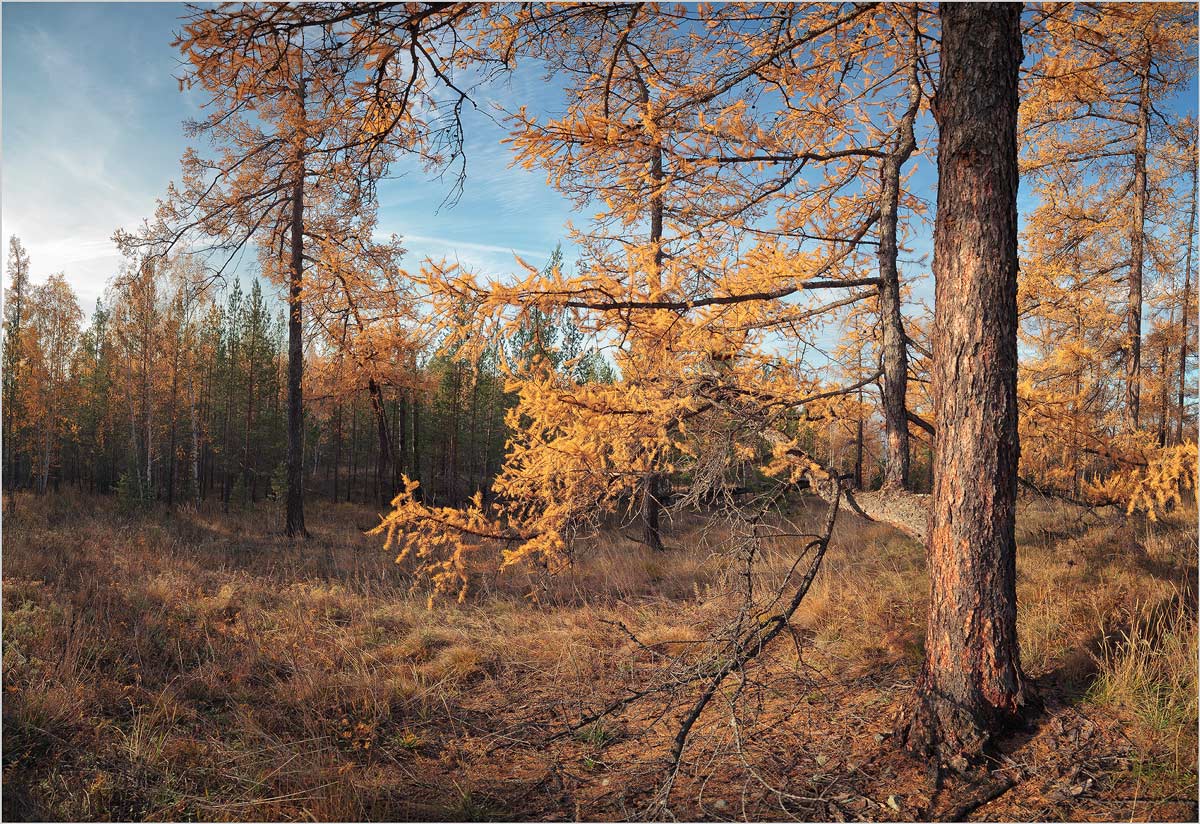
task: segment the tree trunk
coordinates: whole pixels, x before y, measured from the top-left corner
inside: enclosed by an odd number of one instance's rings
[[[855,455],[853,477],[853,481],[855,489],[862,490],[864,483],[863,461],[864,453],[864,423],[862,415],[861,396],[861,389],[859,392],[859,406],[856,424],[855,449]]]
[[[391,500],[396,491],[388,492],[389,482],[388,465],[395,462],[389,433],[390,429],[381,388],[375,378],[369,377],[368,384],[370,402],[377,424],[378,448],[376,474],[376,489],[379,502],[384,503]]]
[[[900,737],[910,749],[959,770],[1001,729],[1016,719],[1029,691],[1020,666],[1016,627],[1015,514],[1019,447],[1016,396],[1017,352],[1017,77],[1021,60],[1020,3],[942,4],[942,75],[935,110],[940,131],[934,270],[936,283],[932,382],[937,425],[932,506],[928,542],[930,596],[924,668],[917,684],[914,709]]]
[[[22,344],[21,333],[23,314],[24,294],[28,277],[29,259],[15,236],[10,240],[11,296],[7,299],[13,302],[13,311],[10,328],[6,329],[4,338],[3,399],[3,435],[4,485],[13,490],[20,482],[20,461],[14,427],[18,420],[17,407],[20,397],[19,376]]]
[[[332,492],[332,502],[337,503],[339,499],[339,482],[341,458],[343,436],[342,425],[342,405],[340,400],[336,406],[335,419],[335,445],[333,465]]]
[[[292,197],[288,339],[287,460],[286,532],[288,538],[308,536],[304,519],[303,474],[303,325],[302,302],[304,230],[304,192],[305,174],[303,153],[298,153]],[[302,78],[297,91],[302,107],[304,104],[304,82]]]
[[[407,472],[407,436],[406,432],[407,420],[407,402],[406,398],[407,390],[399,388],[397,392],[396,413],[396,445],[395,450],[398,457],[397,465],[393,467],[395,488],[400,490],[400,477]]]
[[[191,440],[191,470],[194,500],[198,510],[201,502],[200,436],[199,431],[199,421],[195,386],[194,363],[189,370],[189,401]]]
[[[419,394],[414,392],[412,403],[412,478],[420,483],[422,476],[420,448],[420,421],[421,403]],[[419,500],[423,501],[425,497],[424,489],[419,486],[416,495]]]
[[[128,389],[128,401],[129,423],[131,463],[139,499],[143,497],[143,489],[139,451],[139,441],[136,429],[137,412],[136,408],[133,373],[131,360],[128,356],[125,360],[126,370],[126,381]]]
[[[1192,167],[1192,195],[1186,236],[1187,244],[1182,301],[1181,324],[1181,341],[1179,363],[1178,390],[1178,412],[1176,438],[1176,443],[1182,443],[1184,438],[1186,382],[1187,364],[1190,284],[1193,258],[1194,233],[1197,208],[1197,169]]]
[[[651,293],[657,295],[662,290],[662,268],[665,260],[664,239],[664,189],[665,185],[664,152],[661,143],[656,142],[650,149],[650,183],[652,188],[649,201],[650,231],[649,240],[653,248],[653,264],[651,274]],[[641,519],[644,542],[656,552],[664,550],[660,525],[662,506],[659,491],[665,482],[661,473],[651,472],[644,477],[641,499]],[[640,99],[649,116],[649,89],[638,73],[637,77]]]
[[[662,508],[662,502],[660,496],[664,485],[661,473],[649,473],[642,483],[641,517],[643,536],[643,542],[655,552],[660,552],[665,549],[662,541],[660,524]]]
[[[146,494],[147,498],[155,497],[152,472],[153,456],[153,399],[151,395],[151,386],[149,362],[149,352],[144,350],[143,357],[143,396],[145,400],[145,419],[146,431],[145,435],[146,449],[146,461],[145,465],[146,483]],[[150,346],[147,342],[144,346]]]
[[[1140,406],[1141,356],[1141,336],[1145,227],[1147,195],[1147,144],[1150,104],[1149,89],[1150,62],[1148,48],[1142,74],[1134,155],[1133,210],[1130,240],[1130,267],[1128,287],[1129,291],[1127,314],[1126,411],[1130,432],[1139,428]]]
[[[346,495],[346,502],[352,502],[353,485],[357,474],[357,452],[358,420],[357,409],[352,402],[351,411],[350,458],[348,471]]]
[[[178,386],[179,355],[178,350],[174,354],[172,370],[172,382],[170,408],[168,467],[167,492],[168,506],[172,510],[174,506],[175,488],[176,460],[177,412]]]
[[[912,52],[908,88],[908,107],[899,123],[899,135],[896,145],[882,163],[879,230],[878,267],[880,281],[878,291],[882,330],[883,381],[881,391],[885,425],[886,460],[883,488],[887,490],[907,490],[910,484],[910,451],[906,403],[908,366],[906,340],[901,312],[901,296],[897,262],[898,250],[897,236],[901,169],[916,148],[914,126],[920,103],[921,94],[917,71],[919,45],[917,35],[917,13],[914,7]]]
[[[246,348],[247,360],[247,389],[243,439],[242,462],[243,494],[247,501],[253,501],[255,497],[253,490],[254,482],[251,455],[256,364],[255,359],[257,345],[252,337],[250,343]]]
[[[50,461],[50,413],[48,412],[45,419],[42,424],[42,453],[41,470],[38,483],[38,493],[43,495],[47,492]]]
[[[232,488],[231,456],[232,452],[232,412],[234,401],[236,378],[236,356],[234,352],[233,341],[231,336],[227,364],[226,396],[224,410],[222,440],[222,481],[221,500],[224,512],[228,514]]]
[[[1169,390],[1170,382],[1168,373],[1170,366],[1170,340],[1166,331],[1174,327],[1173,310],[1167,327],[1163,329],[1160,357],[1160,374],[1159,421],[1157,440],[1158,446],[1161,448],[1166,446],[1169,429],[1170,416],[1169,407]]]

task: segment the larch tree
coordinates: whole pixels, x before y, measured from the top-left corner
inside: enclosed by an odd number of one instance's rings
[[[1136,7],[1053,4],[1038,7],[1031,20],[1031,64],[1024,79],[1021,119],[1023,171],[1039,198],[1029,218],[1022,250],[1021,333],[1031,350],[1022,363],[1020,388],[1023,478],[1046,490],[1087,504],[1112,503],[1150,513],[1169,505],[1196,480],[1180,450],[1181,437],[1167,443],[1164,394],[1174,365],[1166,350],[1175,344],[1171,313],[1186,317],[1173,286],[1186,242],[1174,238],[1185,198],[1181,173],[1195,166],[1194,149],[1178,148],[1177,125],[1162,114],[1162,103],[1180,90],[1194,73],[1195,33],[1191,11],[1178,4],[1152,4]],[[1154,325],[1154,358],[1143,365],[1143,317]]]
[[[779,6],[766,15],[739,5],[714,9],[702,28],[680,7],[581,10],[557,16],[550,10],[522,10],[505,30],[503,54],[533,52],[568,80],[571,117],[542,123],[521,113],[514,120],[519,128],[515,142],[522,162],[545,166],[552,181],[581,202],[588,196],[604,201],[611,215],[647,178],[664,172],[663,190],[670,198],[667,226],[676,237],[665,248],[670,265],[696,273],[685,283],[696,291],[730,291],[721,282],[731,271],[721,261],[753,247],[776,259],[796,248],[827,246],[832,269],[861,274],[868,264],[858,247],[876,243],[877,278],[817,279],[798,288],[764,279],[760,287],[726,295],[724,300],[775,302],[757,323],[783,342],[794,336],[793,320],[821,313],[789,302],[800,290],[841,286],[859,289],[828,307],[830,313],[871,297],[877,301],[887,448],[885,487],[903,490],[908,484],[907,343],[901,311],[897,257],[900,207],[914,205],[901,188],[902,169],[917,147],[916,126],[924,96],[917,67],[927,56],[920,8],[883,5],[852,8]],[[627,55],[635,53],[648,64],[641,70],[655,88],[654,120],[665,138],[656,142],[640,139],[613,114]],[[688,303],[611,301],[608,312],[653,308],[687,311]],[[660,200],[642,195],[625,210],[646,217]],[[632,183],[606,173],[622,168],[625,163],[640,175]],[[605,287],[600,284],[587,309],[604,312]],[[738,279],[750,283],[751,267],[742,265]],[[801,272],[812,264],[798,255],[794,264]],[[648,215],[651,236],[657,223]]]
[[[1189,353],[1194,357],[1196,353],[1196,346],[1189,349],[1191,325],[1194,309],[1192,301],[1193,267],[1195,259],[1198,181],[1196,118],[1189,118],[1179,126],[1179,141],[1183,165],[1190,178],[1190,194],[1184,227],[1181,235],[1185,248],[1184,274],[1179,299],[1180,319],[1179,340],[1177,419],[1175,443],[1183,443],[1185,438],[1186,398]]]
[[[451,333],[480,340],[479,322],[511,312],[499,325],[511,333],[533,312],[576,311],[586,332],[609,346],[620,378],[612,385],[572,385],[547,372],[513,381],[520,400],[510,420],[514,433],[505,465],[493,488],[500,498],[491,510],[480,501],[462,511],[421,506],[412,494],[401,495],[382,529],[427,560],[436,587],[465,585],[465,556],[490,542],[507,544],[501,563],[531,558],[555,565],[573,535],[644,491],[647,476],[686,471],[693,481],[681,504],[728,492],[726,480],[732,467],[776,465],[775,453],[790,451],[801,409],[858,389],[878,377],[878,371],[848,387],[830,387],[822,372],[763,348],[768,335],[787,328],[800,348],[828,311],[875,294],[874,288],[817,308],[790,304],[784,299],[817,290],[878,287],[878,277],[864,276],[854,255],[878,217],[871,213],[831,232],[834,202],[848,215],[856,211],[838,195],[882,151],[872,148],[825,153],[819,133],[803,132],[796,140],[813,144],[791,158],[788,175],[736,176],[717,151],[749,161],[772,131],[747,119],[741,89],[758,69],[865,16],[867,10],[822,8],[786,20],[780,45],[755,55],[762,42],[698,43],[687,31],[687,19],[649,8],[589,9],[519,21],[515,31],[534,30],[517,50],[530,48],[572,80],[566,116],[545,122],[516,113],[518,160],[547,169],[552,183],[604,206],[593,224],[575,236],[585,255],[578,275],[526,268],[528,277],[482,285],[469,273],[431,269],[425,278]],[[823,171],[812,188],[797,185],[788,209],[792,237],[749,227],[776,190],[797,179],[808,163],[837,160],[851,165],[828,181]],[[911,56],[912,26],[906,23],[900,54]],[[454,328],[454,317],[471,318],[469,329]],[[746,58],[729,69],[731,48]],[[838,73],[825,64],[817,74]],[[902,69],[892,79],[908,82]]]
[[[226,4],[213,8],[194,8],[177,43],[189,66],[180,83],[200,86],[208,96],[206,117],[189,125],[191,136],[208,139],[219,151],[212,160],[191,149],[183,157],[183,186],[171,188],[160,206],[154,224],[137,234],[117,233],[127,248],[152,242],[161,252],[181,243],[192,243],[198,252],[221,253],[224,261],[214,269],[221,273],[248,243],[270,251],[272,273],[283,280],[288,297],[288,439],[286,529],[289,536],[306,535],[303,511],[303,379],[305,294],[329,286],[307,277],[306,242],[314,213],[348,216],[351,223],[374,210],[374,187],[399,154],[411,154],[430,167],[443,168],[461,158],[461,108],[467,96],[449,76],[461,44],[453,28],[474,11],[471,3],[411,7],[331,4],[291,5]],[[448,90],[448,99],[438,98],[438,90]]]
[[[1090,218],[1122,225],[1124,243],[1114,249],[1110,272],[1121,275],[1126,286],[1124,341],[1120,350],[1124,375],[1123,400],[1124,429],[1134,433],[1141,424],[1142,333],[1148,239],[1152,232],[1152,167],[1168,135],[1160,109],[1162,102],[1185,87],[1195,70],[1195,18],[1193,5],[1177,3],[1118,4],[1056,3],[1040,7],[1035,36],[1030,38],[1034,60],[1026,76],[1021,129],[1026,145],[1023,167],[1040,184],[1060,172],[1078,176],[1088,190],[1101,194],[1086,211]],[[1072,196],[1062,204],[1067,211],[1080,201]]]
[[[1022,58],[1020,4],[942,4],[941,74],[934,109],[938,124],[938,197],[935,230],[934,274],[936,279],[933,390],[937,430],[928,554],[931,586],[924,664],[903,738],[909,748],[960,770],[998,730],[1013,722],[1030,696],[1017,649],[1015,518],[1019,453],[1017,401],[1017,141],[1018,71]]]

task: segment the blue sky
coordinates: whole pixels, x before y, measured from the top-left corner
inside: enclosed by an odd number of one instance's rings
[[[162,3],[97,4],[3,3],[3,23],[3,240],[6,257],[9,236],[17,234],[31,254],[33,280],[40,282],[53,272],[64,272],[88,312],[121,261],[110,239],[116,227],[133,227],[153,212],[155,200],[179,173],[179,158],[187,145],[180,124],[197,113],[201,98],[194,92],[181,92],[175,77],[181,73],[177,51],[170,46],[183,5]],[[380,185],[380,230],[403,236],[411,267],[424,257],[447,258],[481,270],[513,271],[513,251],[535,264],[545,261],[557,242],[565,239],[565,223],[572,215],[569,202],[544,184],[544,173],[507,168],[509,153],[499,142],[505,130],[482,113],[468,112],[468,186],[458,205],[440,209],[447,187],[416,170]],[[532,68],[491,84],[477,98],[481,110],[493,102],[523,100],[552,107],[558,97]]]
[[[19,235],[31,254],[34,281],[62,270],[88,312],[121,261],[110,239],[117,227],[132,228],[153,211],[155,199],[179,172],[179,158],[186,146],[181,122],[199,112],[199,92],[181,92],[175,77],[182,73],[177,51],[170,46],[184,6],[172,3],[2,3],[3,25],[3,178],[2,229],[6,256],[8,236]],[[417,169],[379,186],[381,232],[401,234],[410,253],[405,265],[415,268],[423,257],[456,259],[474,270],[500,275],[514,270],[513,252],[535,264],[544,262],[557,242],[565,241],[567,221],[585,222],[567,200],[546,185],[543,173],[508,167],[511,152],[499,142],[507,135],[503,127],[484,113],[467,110],[468,181],[462,197],[456,206],[440,208],[448,188]],[[536,65],[528,65],[479,90],[475,99],[484,112],[499,102],[512,109],[524,102],[532,111],[557,112],[562,96]],[[908,282],[929,271],[932,227],[927,223],[902,259],[902,274]],[[912,187],[931,202],[935,199],[934,159],[922,156]],[[1195,110],[1195,80],[1172,108]],[[932,279],[915,283],[914,298],[932,303]],[[1021,200],[1022,212],[1034,205],[1024,185]]]

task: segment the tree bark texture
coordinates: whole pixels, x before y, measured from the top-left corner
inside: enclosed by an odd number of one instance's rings
[[[1021,60],[1020,3],[942,4],[942,77],[934,108],[940,130],[938,202],[935,229],[935,334],[932,381],[937,424],[928,547],[930,595],[924,667],[917,686],[915,704],[901,737],[910,750],[960,770],[995,734],[1017,718],[1028,693],[1019,658],[1016,624],[1015,513],[1019,453],[1016,393],[1017,357],[1017,77]]]
[[[1148,48],[1141,81],[1137,126],[1134,151],[1133,212],[1130,239],[1130,267],[1128,281],[1126,387],[1126,410],[1131,431],[1138,429],[1140,421],[1141,337],[1146,203],[1147,199],[1147,145],[1149,121],[1149,78],[1151,69]]]
[[[302,311],[304,201],[304,158],[299,156],[292,197],[288,340],[287,459],[286,530],[287,537],[306,537],[303,501],[303,340]]]

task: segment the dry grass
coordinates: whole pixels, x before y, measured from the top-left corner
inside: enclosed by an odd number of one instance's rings
[[[360,819],[620,818],[633,816],[652,789],[669,729],[639,736],[648,715],[632,710],[544,746],[541,737],[616,695],[659,661],[705,636],[725,607],[721,529],[698,516],[678,517],[662,555],[609,532],[581,547],[576,565],[558,577],[530,570],[480,575],[469,602],[426,609],[426,597],[363,530],[375,520],[370,509],[312,504],[315,538],[295,547],[276,536],[278,513],[272,506],[231,515],[191,511],[120,516],[105,499],[21,496],[4,518],[4,816],[9,819]],[[1048,698],[1048,719],[1086,718],[1088,750],[1064,750],[1049,721],[1008,752],[1040,776],[979,814],[1003,818],[1190,818],[1195,813],[1197,696],[1194,509],[1160,524],[1079,523],[1073,514],[1041,505],[1026,508],[1020,523],[1020,629],[1026,666]],[[886,743],[893,713],[903,704],[920,661],[926,586],[921,548],[885,527],[845,519],[791,635],[766,658],[770,679],[756,712],[772,733],[730,751],[731,732],[719,712],[697,730],[686,776],[676,787],[671,809],[687,818],[910,818],[916,808],[915,772]],[[783,581],[796,545],[781,539],[769,547],[754,575],[765,588]],[[1069,761],[1091,764],[1097,778],[1078,794],[1059,793]]]

